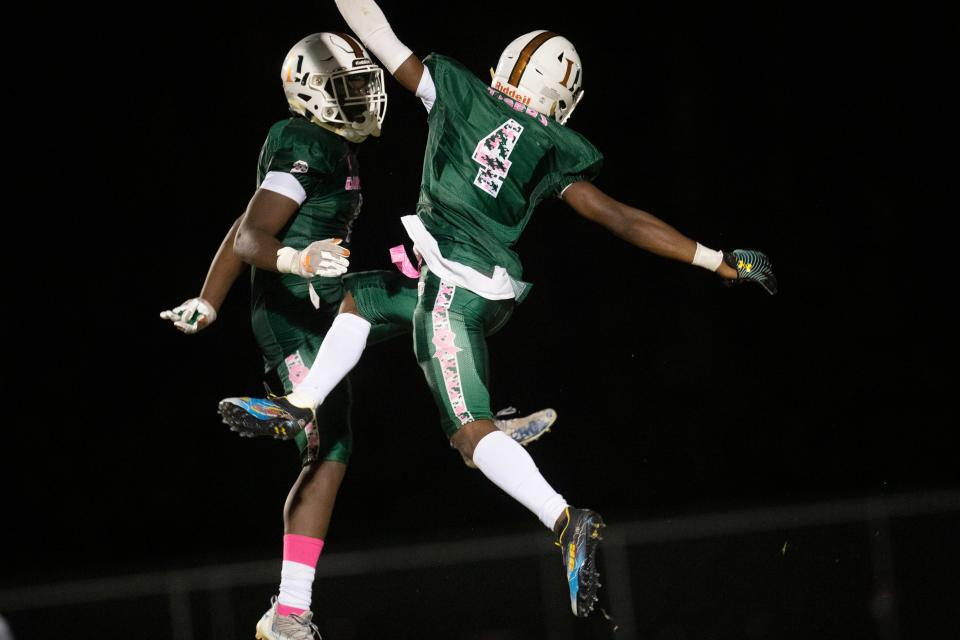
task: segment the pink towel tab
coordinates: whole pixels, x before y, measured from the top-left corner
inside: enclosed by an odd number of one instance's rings
[[[403,245],[398,245],[390,249],[391,260],[403,274],[410,278],[415,279],[419,277],[419,270],[415,268],[409,259],[406,251]]]

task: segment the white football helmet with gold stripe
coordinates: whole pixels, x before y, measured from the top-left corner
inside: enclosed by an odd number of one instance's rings
[[[369,135],[378,136],[386,113],[387,102],[382,69],[372,61],[363,46],[353,36],[338,33],[322,32],[307,36],[295,45],[286,56],[281,73],[283,88],[291,110],[340,135],[353,142],[361,142]]]
[[[583,96],[582,81],[582,67],[579,56],[571,42],[553,32],[538,30],[526,34],[511,42],[502,53],[492,77],[491,87],[554,119],[562,125],[566,122]]]

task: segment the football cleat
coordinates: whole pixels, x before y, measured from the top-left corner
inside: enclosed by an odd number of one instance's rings
[[[296,407],[284,397],[257,398],[247,397],[234,397],[221,400],[218,406],[218,411],[229,428],[243,437],[271,437],[282,440],[291,440],[311,423],[315,423],[315,415],[312,409]]]
[[[256,626],[256,640],[312,640],[321,638],[316,625],[312,623],[312,612],[307,611],[302,614],[281,615],[277,613],[278,604],[276,595],[271,600],[271,608],[261,617]]]
[[[601,531],[605,526],[599,514],[590,510],[566,507],[567,522],[562,530],[556,543],[561,548],[562,560],[567,577],[572,613],[578,617],[585,617],[590,614],[598,600],[597,592],[600,586],[598,569],[596,565],[596,554],[599,544],[602,539]]]
[[[496,412],[494,423],[497,429],[507,434],[517,442],[524,446],[538,439],[548,432],[557,418],[557,414],[555,410],[549,408],[518,418],[507,419],[506,416],[514,415],[518,412],[513,406]],[[462,456],[464,462],[469,468],[476,469],[476,465],[467,456]]]
[[[535,441],[548,432],[557,418],[557,412],[550,408],[544,409],[526,416],[508,419],[507,416],[516,415],[517,411],[513,406],[497,412],[494,423],[497,428],[513,438],[517,442],[524,446]]]
[[[729,285],[745,282],[755,282],[759,284],[771,295],[776,294],[778,290],[778,284],[770,260],[764,253],[754,250],[737,249],[731,252],[724,252],[723,257],[725,263],[737,271],[738,277],[734,280],[724,280]]]

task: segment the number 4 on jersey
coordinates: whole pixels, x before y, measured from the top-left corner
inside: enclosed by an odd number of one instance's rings
[[[474,185],[493,197],[497,197],[511,166],[509,158],[523,131],[523,126],[514,120],[509,119],[477,144],[472,160],[482,165],[474,181]]]

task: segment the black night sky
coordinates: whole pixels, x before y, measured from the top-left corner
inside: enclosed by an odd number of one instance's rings
[[[422,56],[434,51],[456,57],[483,78],[509,40],[536,27],[560,32],[574,42],[584,63],[585,97],[571,121],[607,158],[597,185],[614,197],[652,212],[710,247],[764,249],[777,267],[781,292],[773,298],[754,287],[725,288],[709,273],[646,255],[580,218],[559,201],[539,208],[518,247],[534,291],[491,345],[493,403],[529,411],[552,405],[561,416],[552,433],[529,449],[546,477],[572,502],[599,510],[610,523],[674,514],[958,488],[952,312],[956,161],[953,141],[956,21],[910,4],[887,10],[842,3],[605,2],[570,5],[380,2],[400,39]],[[157,314],[198,293],[211,257],[254,191],[257,155],[270,124],[287,116],[278,73],[287,48],[309,32],[346,29],[331,2],[257,6],[129,5],[52,12],[14,36],[7,127],[13,182],[7,185],[8,252],[6,429],[0,449],[4,534],[0,587],[279,555],[282,501],[300,466],[293,444],[240,440],[219,423],[215,403],[224,396],[261,393],[261,361],[249,327],[249,282],[241,278],[211,329],[190,337],[177,332]],[[328,537],[328,551],[536,530],[537,520],[464,464],[446,443],[408,338],[369,349],[353,375],[355,451]],[[406,240],[398,218],[415,208],[426,125],[421,103],[389,80],[390,103],[383,136],[360,147],[365,203],[355,230],[351,269],[389,268],[388,247]],[[957,552],[944,549],[943,565],[960,568]]]

